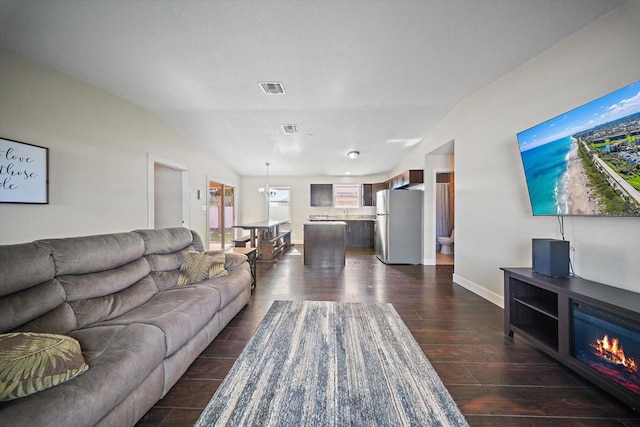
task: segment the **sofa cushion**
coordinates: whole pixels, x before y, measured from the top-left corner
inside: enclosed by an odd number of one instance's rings
[[[171,289],[176,287],[179,274],[179,269],[168,271],[159,271],[150,273],[150,275],[154,281],[157,287],[161,291]]]
[[[67,301],[73,301],[100,297],[113,294],[123,290],[138,282],[149,274],[150,270],[149,266],[145,259],[141,257],[133,261],[117,267],[106,270],[101,270],[96,272],[83,274],[59,275],[57,278],[63,287],[67,296]]]
[[[85,372],[89,368],[83,357],[78,341],[68,336],[51,334],[43,334],[27,332],[17,332],[0,335],[0,401],[5,401],[27,396],[63,383]]]
[[[52,279],[55,277],[55,265],[52,257],[50,248],[40,243],[39,242],[0,246],[0,266],[2,266],[2,273],[0,276],[0,297],[25,289]]]
[[[208,287],[216,290],[220,296],[220,309],[224,308],[238,296],[249,288],[252,280],[250,270],[248,263],[245,263],[234,269],[228,270],[228,275],[224,277],[218,278],[208,279],[198,284],[190,285],[193,287]]]
[[[165,351],[163,332],[153,326],[138,324],[85,328],[68,334],[79,341],[86,362],[90,367],[88,371],[61,385],[32,395],[27,398],[0,403],[3,424],[14,425],[88,426],[96,424],[120,402],[131,394],[162,362]]]
[[[244,254],[236,253],[225,253],[225,269],[232,269],[237,267],[248,261],[248,257]]]
[[[155,295],[158,291],[154,281],[149,276],[145,276],[144,278],[122,290],[122,291],[94,298],[77,300],[69,302],[76,316],[78,328],[82,328],[100,321],[112,319],[117,317],[133,309],[142,305]]]
[[[201,241],[196,233],[182,227],[174,228],[146,230],[135,230],[141,236],[145,245],[145,256],[151,269],[151,276],[159,290],[164,290],[174,288],[177,284],[180,269],[184,259],[182,251],[188,251],[199,250],[202,246]]]
[[[69,274],[82,274],[98,272],[108,270],[125,265],[140,258],[144,255],[144,242],[138,234],[130,232],[68,238],[39,240],[51,248],[57,276]]]
[[[158,271],[162,272],[164,271],[179,270],[183,262],[183,256],[182,251],[178,251],[167,254],[149,254],[145,256],[149,264],[152,271]]]
[[[73,310],[69,304],[66,302],[49,311],[42,315],[16,328],[15,331],[35,332],[61,334],[66,334],[78,328],[77,318]]]
[[[182,227],[177,227],[173,228],[136,230],[135,233],[140,235],[144,242],[145,248],[145,255],[156,254],[168,254],[174,252],[183,250],[192,245],[193,239],[192,233],[189,229]]]
[[[144,303],[157,293],[158,289],[154,282],[149,275],[150,269],[147,261],[143,258],[139,258],[122,266],[105,271],[84,274],[62,275],[57,278],[65,290],[66,299],[77,317],[77,327],[81,328],[96,322],[116,317]]]
[[[144,304],[116,318],[97,324],[98,325],[117,325],[139,323],[156,326],[163,332],[166,343],[166,353],[164,357],[170,356],[198,333],[214,316],[220,308],[220,296],[217,290],[205,287],[188,286],[166,290],[157,294]]]
[[[224,256],[224,263],[225,269],[232,269],[241,265],[243,262],[248,261],[248,257],[244,254],[237,253],[231,252],[226,252],[223,250],[217,250],[215,251],[207,251],[206,254],[214,256]]]
[[[13,245],[0,245],[0,266],[1,270],[0,279],[0,333],[11,331],[57,308],[64,303],[65,297],[64,291],[58,282],[54,280],[55,276],[55,265],[49,247],[41,243],[26,243]],[[66,325],[50,324],[51,328],[46,332],[65,332],[66,327],[71,323],[75,323],[75,319],[66,319]]]
[[[7,332],[17,328],[41,316],[54,310],[65,302],[65,294],[64,290],[57,280],[49,280],[48,281],[9,295],[0,298],[0,333]],[[72,324],[75,327],[75,318]],[[54,330],[50,330],[46,332],[54,332]]]
[[[225,259],[224,253],[205,253],[192,251],[184,252],[184,261],[180,269],[180,273],[178,278],[177,285],[182,286],[201,282],[206,279],[225,276],[228,274],[224,267]]]

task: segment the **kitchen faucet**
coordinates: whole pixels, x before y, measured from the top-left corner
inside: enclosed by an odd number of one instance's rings
[[[343,210],[343,214],[346,216],[348,216],[348,208],[344,208]]]

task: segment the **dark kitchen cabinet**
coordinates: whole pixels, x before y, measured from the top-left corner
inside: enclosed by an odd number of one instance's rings
[[[363,184],[362,187],[362,206],[374,206],[375,204],[375,195],[373,192],[373,184]]]
[[[347,220],[346,233],[346,247],[363,248],[374,248],[375,225],[375,221],[361,220]]]
[[[424,175],[423,170],[408,170],[394,177],[387,181],[387,183],[390,189],[406,188],[407,187],[424,183]]]
[[[376,195],[378,191],[389,188],[386,183],[375,183],[373,184],[363,184],[362,189],[362,206],[376,206]]]
[[[310,206],[329,207],[333,206],[333,184],[310,184]]]

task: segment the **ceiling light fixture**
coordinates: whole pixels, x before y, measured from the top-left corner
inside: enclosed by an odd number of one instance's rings
[[[358,157],[360,153],[359,151],[351,151],[348,153],[348,157],[353,160],[354,159],[358,158]]]
[[[262,188],[259,188],[259,193],[268,199],[268,198],[276,196],[277,193],[275,189],[269,187],[269,167],[270,163],[266,162],[265,164],[267,169],[267,177],[266,186]]]

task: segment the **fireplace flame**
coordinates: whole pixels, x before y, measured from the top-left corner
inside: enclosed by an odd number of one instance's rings
[[[595,343],[590,344],[592,348],[596,349],[595,354],[598,356],[616,364],[621,365],[629,372],[639,372],[635,361],[631,358],[627,358],[624,353],[623,348],[620,344],[618,338],[609,339],[608,335],[606,335],[601,339],[596,339]]]

